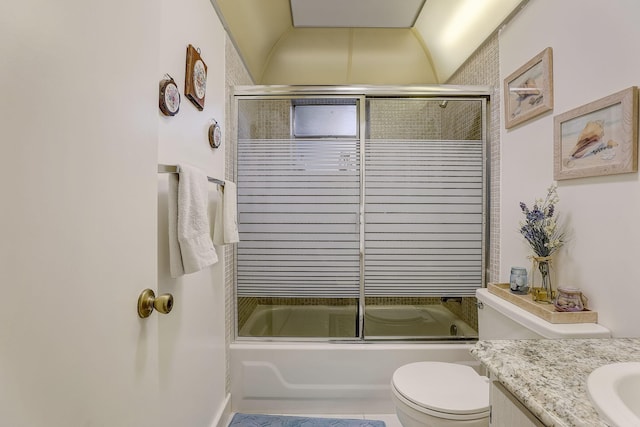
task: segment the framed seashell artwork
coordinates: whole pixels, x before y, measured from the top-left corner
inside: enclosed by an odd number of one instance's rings
[[[638,167],[638,88],[634,86],[626,89],[554,117],[554,179],[558,180],[636,172]]]
[[[553,109],[553,87],[552,64],[552,48],[548,47],[534,57],[507,77],[504,82],[505,127],[508,129]]]

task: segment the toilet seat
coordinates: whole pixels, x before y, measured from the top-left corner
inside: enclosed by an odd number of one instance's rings
[[[489,381],[487,377],[481,376],[470,366],[451,363],[435,362],[419,362],[406,365],[397,369],[393,375],[392,384],[394,392],[418,410],[442,418],[461,420],[468,420],[488,417],[490,411],[489,406]]]

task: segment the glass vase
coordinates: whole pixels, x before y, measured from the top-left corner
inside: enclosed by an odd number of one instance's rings
[[[531,291],[534,301],[545,303],[553,303],[554,297],[554,292],[552,286],[551,274],[552,262],[551,256],[543,257],[532,256],[533,261],[531,282],[532,286]]]

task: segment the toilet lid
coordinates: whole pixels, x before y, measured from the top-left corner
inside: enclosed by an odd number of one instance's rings
[[[410,401],[420,406],[431,410],[450,414],[467,415],[489,411],[489,379],[479,375],[474,369],[469,366],[451,363],[435,362],[418,362],[403,366],[394,372],[392,382],[397,391]]]

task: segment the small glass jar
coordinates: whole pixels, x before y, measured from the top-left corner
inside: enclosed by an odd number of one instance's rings
[[[584,309],[585,298],[580,290],[575,288],[558,288],[558,292],[557,296],[554,301],[554,305],[557,310],[563,312],[572,312],[583,311]]]
[[[527,276],[527,272],[526,268],[522,267],[512,267],[510,277],[510,289],[512,293],[519,294],[523,295],[528,293],[529,289]]]

